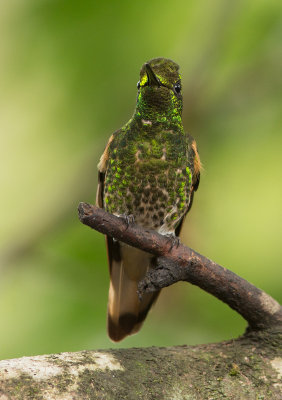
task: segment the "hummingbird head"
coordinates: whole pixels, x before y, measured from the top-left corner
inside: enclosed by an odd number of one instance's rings
[[[182,109],[182,98],[181,77],[178,71],[179,67],[176,63],[171,60],[163,58],[156,58],[145,63],[142,67],[140,73],[140,79],[137,85],[138,90],[137,101],[137,108],[142,113],[152,118],[165,113],[167,116],[175,114],[181,115]]]

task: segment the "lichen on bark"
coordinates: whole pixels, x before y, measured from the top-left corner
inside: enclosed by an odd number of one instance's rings
[[[195,346],[181,346],[165,348],[122,349],[118,350],[88,351],[21,358],[23,359],[0,361],[0,399],[29,399],[42,400],[55,398],[59,400],[80,399],[122,400],[173,399],[228,399],[233,400],[250,399],[257,400],[280,399],[281,391],[279,372],[282,364],[281,349],[281,333],[277,332],[255,332],[238,339],[220,343]]]

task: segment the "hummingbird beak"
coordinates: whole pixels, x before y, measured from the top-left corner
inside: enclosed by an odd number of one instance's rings
[[[161,84],[159,80],[156,76],[151,67],[147,62],[145,65],[145,67],[148,80],[148,85],[151,86],[161,86]]]

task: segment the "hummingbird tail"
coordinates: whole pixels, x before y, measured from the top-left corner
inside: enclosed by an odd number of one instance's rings
[[[119,341],[128,335],[138,332],[142,325],[151,306],[157,299],[159,292],[156,292],[143,295],[142,300],[139,299],[137,291],[138,289],[138,283],[145,275],[148,269],[154,267],[153,262],[153,257],[149,254],[129,246],[125,245],[119,243],[120,257],[112,257],[110,267],[110,283],[108,309],[108,334],[113,341]]]

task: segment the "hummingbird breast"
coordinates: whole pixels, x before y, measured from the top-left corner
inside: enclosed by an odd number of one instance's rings
[[[132,135],[130,131],[118,133],[110,146],[109,152],[108,167],[106,171],[104,191],[104,207],[108,212],[118,215],[133,215],[135,223],[147,228],[156,230],[163,234],[173,233],[179,221],[185,213],[189,205],[191,185],[191,166],[188,159],[188,148],[185,136],[182,132],[176,132],[172,130],[161,130],[153,135]]]

